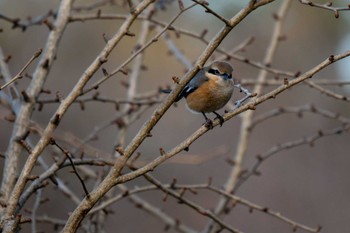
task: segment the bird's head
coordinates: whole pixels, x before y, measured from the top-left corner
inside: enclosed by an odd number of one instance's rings
[[[232,73],[233,69],[231,65],[229,63],[221,61],[215,61],[209,66],[207,72],[213,75],[219,76],[225,80],[232,79]]]

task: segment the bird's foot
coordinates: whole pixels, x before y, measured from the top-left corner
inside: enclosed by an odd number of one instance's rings
[[[207,118],[205,124],[204,122],[205,127],[209,129],[213,129],[213,123],[211,119]]]
[[[225,120],[224,119],[221,115],[214,111],[213,113],[217,116],[215,119],[219,119],[220,123],[220,128],[222,126]]]
[[[218,116],[214,119],[219,119],[220,125],[221,128],[225,120],[224,119],[221,115],[216,115]]]

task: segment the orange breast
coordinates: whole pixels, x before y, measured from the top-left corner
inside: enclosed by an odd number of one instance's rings
[[[224,85],[220,84],[211,78],[210,80],[201,85],[199,88],[192,93],[188,95],[186,99],[188,107],[192,110],[196,112],[212,112],[217,110],[223,107],[230,99],[233,91],[233,87],[231,83],[227,83]]]

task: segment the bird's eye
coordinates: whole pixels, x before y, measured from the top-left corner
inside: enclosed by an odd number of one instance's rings
[[[208,73],[209,71],[209,73],[217,75],[221,73],[216,69],[209,69]]]

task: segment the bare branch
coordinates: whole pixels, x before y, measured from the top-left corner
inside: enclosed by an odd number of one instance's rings
[[[199,1],[195,0],[191,0],[194,2],[200,5],[204,8],[205,8],[207,13],[209,13],[213,15],[217,18],[223,22],[227,25],[231,25],[230,24],[229,20],[226,19],[214,11],[210,8],[208,7],[209,3],[209,2],[201,0]]]
[[[39,57],[42,52],[42,49],[39,49],[29,60],[20,71],[17,75],[16,75],[9,81],[0,87],[0,91],[2,90],[13,83],[19,79],[20,79],[24,76],[22,76],[24,71],[25,71],[30,64],[38,57]]]
[[[269,149],[268,151],[257,156],[257,161],[250,171],[246,172],[246,173],[239,177],[240,179],[236,186],[234,191],[235,191],[250,177],[254,175],[260,174],[259,170],[258,169],[262,163],[266,161],[266,160],[279,152],[289,149],[304,145],[309,145],[311,146],[315,144],[313,143],[319,139],[329,136],[338,135],[349,130],[350,129],[350,125],[348,122],[347,124],[328,130],[320,130],[316,133],[308,137],[295,140],[277,145]]]
[[[84,182],[84,181],[79,174],[75,166],[70,153],[59,145],[52,137],[50,143],[50,144],[55,146],[67,157],[69,161],[71,166],[72,166],[74,174],[75,174],[82,186],[86,196],[86,198],[89,198],[89,193]]]
[[[151,183],[167,194],[174,197],[182,202],[200,214],[209,218],[219,225],[222,229],[225,229],[233,233],[242,233],[240,230],[236,229],[229,225],[225,223],[217,216],[211,211],[200,206],[191,201],[186,199],[182,197],[182,195],[174,191],[170,188],[165,187],[162,183],[158,181],[151,176],[147,174],[144,174],[145,179],[146,179]]]
[[[327,10],[333,11],[335,16],[335,18],[339,18],[339,11],[345,11],[350,10],[350,6],[348,3],[348,6],[344,7],[333,7],[332,4],[333,6],[332,2],[328,2],[324,4],[319,4],[309,0],[300,0],[298,1],[302,4],[308,5],[312,7],[315,7]]]
[[[60,120],[68,108],[81,93],[82,89],[92,76],[98,69],[102,65],[101,61],[105,61],[111,51],[115,46],[126,34],[129,28],[134,21],[138,14],[140,14],[143,10],[145,8],[155,0],[149,0],[147,1],[143,1],[135,10],[124,23],[121,28],[115,36],[109,40],[103,51],[100,54],[87,69],[73,89],[68,97],[64,99],[51,119],[50,123],[44,131],[43,135],[25,164],[22,170],[22,172],[14,188],[13,194],[10,199],[3,219],[10,219],[17,210],[16,207],[21,194],[24,189],[27,182],[27,178],[29,175],[35,164],[37,159],[46,146],[49,144],[51,135],[58,125]],[[67,0],[61,2],[61,6],[65,9],[63,18],[67,20],[70,10],[65,8],[71,5],[71,1]],[[36,82],[35,86],[41,88],[40,82]],[[58,20],[62,20],[59,13]],[[24,123],[22,122],[17,125],[21,125]],[[64,19],[63,22],[67,22]]]
[[[196,5],[189,5],[191,6],[185,8],[176,15],[162,30],[147,43],[136,51],[137,52],[134,52],[132,56],[131,56],[123,63],[117,68],[105,77],[101,78],[98,82],[94,83],[91,87],[84,91],[82,94],[83,95],[92,90],[96,89],[101,84],[114,75],[119,72],[136,57],[141,53],[147,48],[158,40],[162,34],[166,32],[166,31],[178,18],[181,14],[195,6]]]
[[[323,94],[324,94],[335,99],[344,101],[349,102],[350,102],[350,101],[349,97],[335,93],[327,89],[322,87],[318,84],[314,82],[308,81],[304,82],[311,87],[314,88],[319,91]]]
[[[230,175],[229,175],[225,185],[225,191],[231,193],[235,187],[240,174],[241,174],[243,168],[242,167],[244,157],[245,157],[248,146],[248,142],[250,138],[250,132],[248,128],[252,121],[253,111],[247,111],[243,116],[239,139],[237,148],[234,157],[235,165],[232,169]],[[272,63],[282,30],[283,24],[292,1],[289,0],[282,3],[279,10],[277,14],[278,16],[275,23],[272,36],[269,45],[268,45],[264,59],[264,64],[268,66]],[[223,214],[223,212],[229,201],[227,198],[221,198],[215,209],[215,213],[219,216]],[[258,83],[265,81],[268,73],[265,70],[261,70],[259,74],[257,79]],[[216,228],[211,221],[206,228],[205,232],[213,232]],[[262,86],[256,84],[252,93],[260,93],[262,89]],[[252,105],[249,109],[254,109],[256,105]],[[255,99],[256,101],[262,97]],[[249,106],[249,103],[246,105]]]
[[[42,194],[42,189],[38,189],[36,192],[36,199],[34,205],[32,209],[31,221],[32,225],[32,233],[36,233],[37,231],[36,222],[37,224],[36,216],[37,218],[37,211],[40,205],[41,198]]]
[[[116,179],[126,164],[128,160],[143,141],[149,134],[151,130],[174,101],[177,95],[182,89],[198,71],[200,68],[228,34],[232,29],[235,26],[244,19],[247,15],[258,7],[253,1],[234,17],[230,21],[230,26],[226,26],[220,30],[220,32],[215,36],[206,49],[198,59],[196,64],[192,70],[188,72],[179,84],[167,98],[162,105],[158,107],[147,122],[142,127],[127,147],[125,148],[123,156],[118,157],[114,167],[100,185],[90,193],[90,199],[89,201],[85,199],[75,210],[67,221],[64,231],[69,231],[69,229],[75,229],[79,224],[84,216],[83,213],[87,213],[101,196],[102,196],[116,184],[120,183],[122,175],[117,179]],[[266,4],[271,1],[263,1]],[[206,131],[202,127],[203,133]],[[165,155],[161,157],[165,157]]]
[[[19,156],[22,150],[21,145],[17,143],[15,139],[20,137],[28,131],[28,126],[35,102],[33,101],[41,91],[44,83],[57,51],[60,39],[68,21],[71,6],[73,1],[71,0],[65,0],[60,2],[59,13],[55,22],[55,30],[50,31],[46,44],[39,62],[35,70],[31,83],[25,92],[29,99],[26,103],[22,105],[16,114],[17,116],[9,145],[6,152],[7,158],[6,157],[3,173],[3,178],[1,186],[1,192],[5,194],[1,197],[10,204],[6,210],[7,213],[2,216],[3,217],[1,223],[5,219],[13,218],[19,196],[20,196],[23,189],[19,190],[15,190],[14,186],[18,175],[18,164]],[[22,179],[26,179],[29,175],[29,170],[28,172]],[[24,187],[25,183],[24,181],[21,186]],[[35,162],[36,158],[32,161]],[[11,198],[9,197],[12,192]],[[11,228],[14,226],[8,226]]]
[[[258,84],[258,85],[267,86],[278,86],[283,84],[284,82],[284,80],[279,80],[281,79],[275,80],[267,80],[264,82],[259,83],[254,80],[250,79],[242,79],[241,78],[240,83],[245,86],[250,86]],[[315,84],[325,86],[337,86],[341,87],[345,86],[350,85],[350,82],[348,81],[340,81],[342,80],[337,81],[324,79],[318,79],[312,82]],[[301,83],[303,84],[306,85],[309,85],[305,82]]]
[[[186,233],[240,232],[241,227],[229,221],[223,214],[231,214],[230,210],[238,211],[261,212],[256,217],[272,218],[293,231],[319,232],[322,227],[312,227],[301,222],[319,222],[316,216],[299,222],[287,217],[289,211],[285,209],[283,215],[269,206],[252,202],[236,194],[245,182],[263,174],[260,166],[273,156],[305,145],[312,147],[318,144],[319,139],[332,140],[327,136],[344,135],[337,142],[342,143],[350,130],[350,119],[344,107],[349,101],[346,91],[350,82],[331,77],[321,77],[325,68],[342,59],[350,56],[350,50],[330,55],[322,61],[312,60],[309,54],[302,53],[287,59],[292,65],[285,62],[284,57],[296,53],[281,53],[278,68],[273,61],[279,45],[288,52],[293,42],[286,35],[286,15],[293,0],[276,2],[280,7],[277,13],[271,13],[273,0],[251,0],[236,14],[229,17],[215,10],[210,1],[194,0],[187,2],[180,0],[97,0],[73,4],[74,0],[61,0],[54,8],[32,16],[32,11],[21,12],[19,16],[0,13],[0,19],[5,25],[0,30],[6,37],[4,45],[17,45],[3,49],[7,51],[18,47],[18,39],[10,42],[7,37],[22,35],[26,46],[31,45],[33,26],[40,26],[47,44],[23,65],[15,63],[25,50],[15,50],[5,56],[0,45],[0,106],[0,124],[5,126],[3,137],[7,147],[0,155],[3,160],[0,193],[0,232],[12,233],[22,230],[21,224],[29,223],[33,232],[40,231],[42,224],[51,225],[55,231],[70,232],[105,232],[107,222],[118,208],[114,203],[127,201],[144,215],[152,216],[164,230]],[[192,144],[199,146],[208,130],[205,126],[197,128],[184,138],[177,138],[192,129],[180,132],[168,119],[183,120],[172,111],[165,115],[171,106],[177,107],[176,97],[209,60],[224,60],[249,68],[237,70],[234,74],[235,87],[241,91],[236,96],[246,96],[241,99],[235,97],[225,108],[224,120],[234,119],[232,125],[240,124],[240,131],[231,130],[213,141],[216,145],[192,148]],[[291,113],[299,117],[293,123],[320,123],[324,125],[303,138],[294,130],[287,130],[283,137],[295,138],[283,143],[272,142],[268,151],[257,151],[256,140],[251,141],[251,136],[260,137],[258,126],[264,123],[271,128],[278,127],[279,117]],[[230,166],[217,173],[210,169],[198,174],[209,176],[208,183],[178,184],[177,172],[171,183],[163,182],[169,174],[159,180],[150,172],[165,164],[173,166],[219,165],[223,162]],[[67,32],[68,37],[86,27],[101,35],[97,44],[79,40],[86,51],[74,54],[75,62],[66,63],[67,48],[80,52],[69,43],[60,44],[66,25],[73,22],[76,30]],[[317,3],[313,0],[299,0],[299,4],[333,12],[337,18],[342,10],[349,12],[349,6],[337,7],[331,3]],[[40,213],[54,213],[49,209],[62,199],[66,200],[70,212],[64,222],[59,210],[57,219]],[[246,17],[265,4],[272,6],[256,16],[260,18],[275,21],[258,30],[251,30],[256,18]],[[195,28],[190,20],[193,14],[198,14],[198,9],[206,11],[200,15],[223,27],[218,30],[208,22]],[[67,71],[60,66],[69,66],[70,71],[81,69],[80,77],[68,77],[77,82],[70,86],[56,77],[66,77]],[[306,85],[314,89],[313,93],[323,98],[308,99],[300,98]],[[79,56],[97,49],[97,53],[86,67]],[[172,78],[172,93],[165,97],[159,92],[164,86],[168,88]],[[211,195],[212,210],[200,202],[207,194]],[[249,151],[253,151],[257,159],[251,164],[245,159]],[[119,72],[122,79],[112,88],[104,83],[115,84],[112,79]],[[33,73],[26,72],[37,56],[39,61]],[[207,222],[187,221],[184,216],[191,215]],[[303,102],[300,107],[288,107],[289,100]],[[322,107],[324,100],[330,101],[332,111]],[[317,36],[310,32],[307,38],[318,43]],[[13,66],[20,70],[17,75],[12,75],[10,70]],[[308,67],[307,71],[293,70],[295,66]],[[73,169],[78,181],[66,173]],[[234,146],[227,145],[227,139],[234,138]],[[163,138],[167,129],[172,130],[168,138]],[[335,28],[338,20],[326,26]],[[213,127],[219,126],[219,120],[213,120]],[[186,75],[166,72],[181,72],[181,66]],[[80,184],[84,188],[85,198],[82,197]],[[292,39],[304,39],[293,33]],[[331,49],[327,43],[321,52]],[[164,207],[157,201],[163,196]],[[265,46],[266,35],[272,36]],[[284,99],[294,94],[299,95],[292,99]],[[57,198],[51,198],[52,188]],[[7,30],[11,27],[24,31]],[[234,28],[236,33],[227,37]],[[260,113],[254,117],[256,107]],[[18,81],[23,76],[29,80]],[[333,124],[332,128],[325,127],[326,124]],[[115,20],[105,24],[103,20]],[[145,223],[153,229],[154,224]],[[306,102],[315,100],[315,105]],[[259,72],[256,78],[251,74]],[[267,133],[278,132],[273,129]],[[287,39],[288,43],[279,43]],[[55,78],[47,82],[48,77]],[[88,114],[93,112],[92,119]]]

